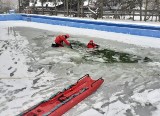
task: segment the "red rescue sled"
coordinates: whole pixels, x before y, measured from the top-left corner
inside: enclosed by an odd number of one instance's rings
[[[104,81],[102,78],[100,78],[97,80],[92,80],[90,76],[87,74],[81,78],[74,84],[70,86],[66,89],[65,89],[61,92],[59,92],[53,96],[49,99],[40,103],[32,108],[28,110],[22,114],[20,115],[23,116],[60,116],[62,115],[74,106],[84,99],[90,95],[99,88]]]

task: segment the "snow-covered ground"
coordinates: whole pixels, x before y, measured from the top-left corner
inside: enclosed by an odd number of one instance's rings
[[[95,79],[102,77],[105,81],[103,85],[93,94],[77,105],[65,114],[63,116],[95,116],[137,116],[159,116],[160,112],[160,70],[159,72],[160,64],[160,39],[157,38],[138,36],[93,30],[89,29],[84,29],[69,27],[44,24],[21,21],[4,21],[0,23],[0,100],[0,116],[9,116],[16,115],[41,101],[50,97],[50,96],[76,82],[76,80],[86,74],[90,74]],[[105,63],[99,58],[90,62],[82,60],[85,53],[76,50],[72,50],[66,47],[62,48],[51,48],[50,46],[55,36],[59,34],[63,34],[68,32],[71,36],[69,40],[75,40],[85,44],[91,39],[92,39],[101,46],[101,49],[110,49],[119,52],[123,52],[143,57],[148,57],[153,61],[149,62],[127,63]]]

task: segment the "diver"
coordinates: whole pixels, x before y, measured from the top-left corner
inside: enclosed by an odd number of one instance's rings
[[[90,40],[88,44],[87,43],[87,48],[99,48],[99,45],[94,43],[93,40]]]
[[[72,48],[72,47],[71,43],[66,39],[70,37],[69,34],[64,34],[66,35],[59,35],[55,38],[54,42],[56,43],[54,44],[52,43],[51,47],[64,47],[63,42],[67,45],[70,46],[71,50]]]

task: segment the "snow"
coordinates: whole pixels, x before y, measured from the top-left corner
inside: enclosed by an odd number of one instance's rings
[[[152,104],[157,107],[157,111],[153,112],[152,115],[153,116],[158,116],[160,113],[160,106],[159,101],[160,103],[160,96],[159,98],[160,94],[160,89],[155,89],[157,90],[145,90],[144,92],[140,93],[136,93],[132,96],[130,97],[137,102],[141,103],[144,107],[147,103],[148,105]]]
[[[117,37],[117,33],[109,32],[106,33],[105,31],[100,31],[88,29],[83,29],[71,27],[54,25],[44,24],[30,22],[20,21],[15,21],[14,23],[12,22],[6,22],[5,24],[5,22],[1,25],[6,25],[6,23],[12,26],[21,26],[22,22],[24,27],[32,27],[40,29],[46,29],[50,31],[54,30],[55,31],[58,32],[62,31],[62,28],[65,33],[72,33],[74,29],[74,34],[78,36],[78,35],[81,36],[89,36],[94,38],[96,37],[98,38],[112,40],[126,43],[130,44],[139,45],[145,47],[147,47],[160,48],[160,42],[159,38],[149,37],[145,37],[141,36],[139,40],[139,36],[134,35],[130,35],[130,36],[126,38],[126,34],[118,34],[119,36],[118,35]],[[88,33],[92,33],[93,34],[88,34]],[[55,30],[53,29],[57,29]],[[82,33],[79,33],[80,32]]]
[[[43,5],[45,7],[47,3],[48,5],[48,7],[55,7],[55,6],[54,2],[44,2]],[[41,4],[40,0],[38,0],[36,4],[35,5],[37,7],[41,7],[42,6],[42,2]],[[56,1],[56,6],[61,5],[64,3],[60,1],[58,1],[57,3]],[[32,6],[35,4],[31,2],[30,1],[29,6]]]
[[[98,112],[97,111],[93,109],[90,109],[85,112],[79,115],[80,116],[90,116],[88,115],[93,116],[104,116]]]
[[[119,101],[116,102],[109,106],[109,108],[105,115],[110,116],[114,116],[116,113],[117,116],[121,116],[124,115],[127,109],[130,109],[130,106],[127,104],[125,104]]]
[[[63,116],[119,116],[132,115],[136,116],[143,114],[147,116],[151,115],[154,116],[159,116],[160,112],[160,91],[159,82],[160,74],[159,70],[160,64],[160,55],[159,51],[160,45],[160,38],[147,37],[132,35],[100,31],[62,26],[20,21],[4,21],[0,23],[0,45],[2,54],[0,56],[0,104],[1,102],[0,111],[1,115],[6,116],[19,113],[40,102],[49,97],[54,93],[58,92],[68,85],[72,84],[81,76],[85,73],[90,73],[95,77],[102,77],[106,80],[100,89],[88,98],[87,98]],[[36,52],[42,49],[47,49],[47,45],[52,43],[54,37],[48,38],[46,33],[49,33],[53,36],[55,36],[60,33],[69,33],[72,39],[80,40],[85,43],[91,38],[94,38],[97,43],[101,44],[101,48],[108,48],[120,51],[137,54],[138,55],[151,57],[154,61],[149,63],[129,64],[121,63],[105,64],[101,58],[94,60],[98,62],[90,63],[82,63],[81,55],[77,52],[65,48],[45,51],[42,53]],[[31,30],[42,29],[47,32],[33,32],[30,36],[27,32],[26,36],[21,33],[25,27],[29,28]],[[47,44],[45,46],[36,46],[37,43],[32,42],[32,40],[37,38],[39,39],[46,38],[43,45]],[[51,62],[53,66],[51,70],[47,69],[50,65]],[[141,25],[144,23],[137,23],[137,25]],[[17,27],[21,27],[15,31]],[[36,50],[33,53],[32,49]],[[35,71],[31,68],[36,68]],[[33,48],[28,46],[35,46]],[[34,71],[26,71],[28,70],[32,70]],[[9,46],[7,43],[8,40]]]
[[[150,26],[160,27],[160,24],[157,22],[145,22],[139,21],[140,19],[139,20],[140,17],[139,16],[135,16],[135,20],[137,21],[127,20],[113,19],[100,19],[96,20],[92,18],[81,18],[77,17],[79,18],[73,17],[71,17],[67,18],[69,17],[64,17],[64,15],[58,16],[60,15],[56,16],[51,16],[45,15],[47,16],[37,14],[37,15],[37,16],[48,17],[53,17],[65,19],[81,20],[86,20],[84,21],[88,20],[86,21],[101,22],[112,23],[116,24],[114,23],[119,24],[126,24],[135,25]],[[34,15],[35,17],[36,14],[26,14],[29,15],[27,16],[32,15],[30,16]],[[128,18],[130,17],[129,15]]]

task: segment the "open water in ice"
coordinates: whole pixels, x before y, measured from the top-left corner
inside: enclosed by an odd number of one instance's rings
[[[9,114],[9,112],[17,113],[22,111],[50,96],[76,82],[81,77],[86,74],[88,74],[95,79],[102,77],[104,80],[104,84],[93,94],[87,98],[64,115],[65,116],[76,116],[86,110],[92,108],[105,115],[111,116],[115,109],[116,114],[120,116],[122,114],[128,116],[132,116],[136,115],[143,116],[149,116],[158,109],[156,105],[150,102],[142,103],[130,97],[137,93],[142,93],[147,90],[153,91],[160,88],[160,49],[152,48],[146,48],[134,45],[127,44],[109,40],[94,38],[94,39],[101,47],[95,51],[86,49],[85,46],[88,41],[93,38],[85,36],[77,36],[71,33],[71,37],[69,40],[73,45],[73,50],[66,46],[63,48],[52,48],[51,45],[55,36],[61,33],[26,27],[7,27],[5,28],[1,28],[0,53],[1,60],[0,73],[0,114],[3,116]],[[4,59],[5,54],[9,59]],[[8,73],[3,74],[4,72]]]

